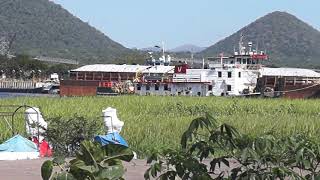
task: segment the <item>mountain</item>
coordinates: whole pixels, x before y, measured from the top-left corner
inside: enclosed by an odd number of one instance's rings
[[[13,42],[11,51],[18,54],[27,54],[33,56],[43,56],[67,58],[78,60],[83,63],[110,62],[116,60],[132,52],[130,50],[115,42],[98,30],[69,13],[69,12],[60,6],[48,0],[0,0],[0,36],[9,36],[15,33],[15,39]]]
[[[206,49],[207,48],[196,46],[197,45],[187,44],[185,45],[184,45],[177,47],[173,49],[167,50],[170,52],[188,52],[197,53],[202,51]]]
[[[149,47],[145,48],[141,48],[140,50],[146,52],[158,52],[162,51],[162,48],[154,47]]]
[[[215,56],[222,52],[232,54],[235,48],[237,48],[241,34],[244,35],[244,39],[246,43],[252,40],[254,49],[258,45],[259,50],[266,50],[270,57],[267,64],[271,65],[280,66],[305,67],[320,67],[320,32],[311,26],[288,13],[276,11],[266,15],[267,16],[262,17],[228,37],[218,42],[214,45],[201,52],[200,55],[209,56]]]

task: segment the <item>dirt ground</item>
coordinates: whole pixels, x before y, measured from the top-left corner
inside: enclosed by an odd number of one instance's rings
[[[41,167],[42,163],[47,159],[40,159],[36,160],[29,160],[7,161],[0,161],[0,179],[3,180],[41,180]],[[143,176],[145,171],[148,167],[146,164],[146,160],[133,160],[132,162],[124,164],[127,170],[125,177],[126,180],[144,180]]]

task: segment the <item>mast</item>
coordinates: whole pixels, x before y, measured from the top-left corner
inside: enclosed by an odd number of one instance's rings
[[[165,50],[164,41],[162,41],[162,52],[164,59],[165,57]]]
[[[242,33],[241,32],[239,43],[239,54],[241,55],[245,54],[244,48],[245,48],[243,45],[243,37],[244,37]]]
[[[202,62],[202,69],[204,69],[205,61],[203,57]]]
[[[222,66],[223,63],[223,53],[220,53],[220,62]]]

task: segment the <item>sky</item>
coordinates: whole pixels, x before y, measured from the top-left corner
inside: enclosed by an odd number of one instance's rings
[[[152,47],[160,44],[164,42],[167,49],[173,48],[185,44],[192,44],[203,47],[208,47],[230,35],[259,18],[274,11],[285,11],[294,15],[311,25],[318,30],[320,29],[320,0],[52,0],[56,3],[61,5],[74,15],[93,26],[104,33],[113,40],[129,48],[139,48]]]

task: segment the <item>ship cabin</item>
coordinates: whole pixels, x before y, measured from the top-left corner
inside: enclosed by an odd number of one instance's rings
[[[209,91],[212,86],[210,84],[207,80],[208,73],[211,70],[205,69],[189,69],[189,66],[186,64],[182,64],[180,65],[176,65],[172,70],[172,76],[169,78],[165,76],[160,79],[151,78],[147,76],[142,78],[144,80],[136,83],[135,93],[139,95],[169,95],[176,96],[174,95],[191,96],[207,96]]]
[[[208,58],[209,64],[209,69],[190,69],[188,65],[184,64],[175,66],[172,78],[167,79],[167,81],[163,81],[163,79],[153,79],[149,80],[146,76],[141,82],[136,83],[135,93],[139,95],[174,95],[197,96],[237,96],[246,95],[254,93],[259,75],[259,71],[261,68],[261,62],[267,58],[267,56],[263,54],[245,54],[239,55],[235,54],[234,56],[228,57],[223,56],[212,58]]]
[[[257,84],[257,80],[259,76],[259,71],[262,67],[262,62],[267,59],[267,55],[263,54],[247,53],[239,55],[240,54],[235,53],[235,55],[230,57],[225,57],[221,54],[220,57],[208,57],[209,63],[209,68],[212,72],[211,71],[212,76],[209,79],[209,81],[212,81],[212,94],[216,96],[221,96],[225,95],[238,96],[251,94],[255,93],[255,88]]]

